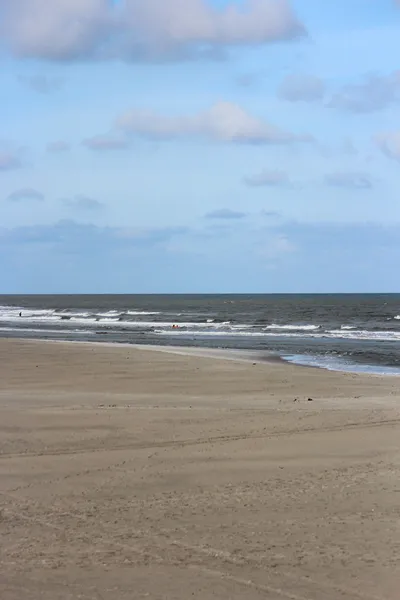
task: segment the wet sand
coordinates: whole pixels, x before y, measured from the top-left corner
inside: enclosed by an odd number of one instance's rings
[[[129,600],[139,598],[186,600],[191,597],[205,599],[398,600],[400,585],[400,378],[344,374],[277,363],[238,361],[136,348],[13,340],[0,340],[0,600]]]

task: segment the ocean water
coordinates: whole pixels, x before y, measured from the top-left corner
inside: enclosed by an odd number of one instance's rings
[[[0,336],[66,340],[103,341],[119,343],[194,346],[258,351],[261,356],[274,354],[296,363],[329,369],[390,374],[400,374],[400,294],[382,295],[93,295],[31,296],[0,296]]]

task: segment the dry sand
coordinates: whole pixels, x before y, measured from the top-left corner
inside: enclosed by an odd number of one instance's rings
[[[0,600],[129,600],[139,598],[183,600],[193,597],[202,599],[399,600],[400,594],[400,379],[335,373],[280,364],[254,364],[122,347],[2,340],[0,344]]]

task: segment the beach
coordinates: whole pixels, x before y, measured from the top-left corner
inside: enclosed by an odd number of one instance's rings
[[[400,378],[334,372],[271,361],[231,359],[226,355],[198,350],[145,349],[132,346],[8,339],[0,341],[0,596],[2,600],[124,600],[140,598],[185,600],[191,597],[209,599],[398,600],[400,582]]]

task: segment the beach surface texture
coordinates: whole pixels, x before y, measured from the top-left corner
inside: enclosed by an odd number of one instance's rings
[[[128,600],[145,598],[174,600],[201,599],[286,600],[398,600],[400,595],[400,378],[334,372],[260,360],[196,350],[149,349],[111,345],[13,340],[0,340],[0,600]]]

